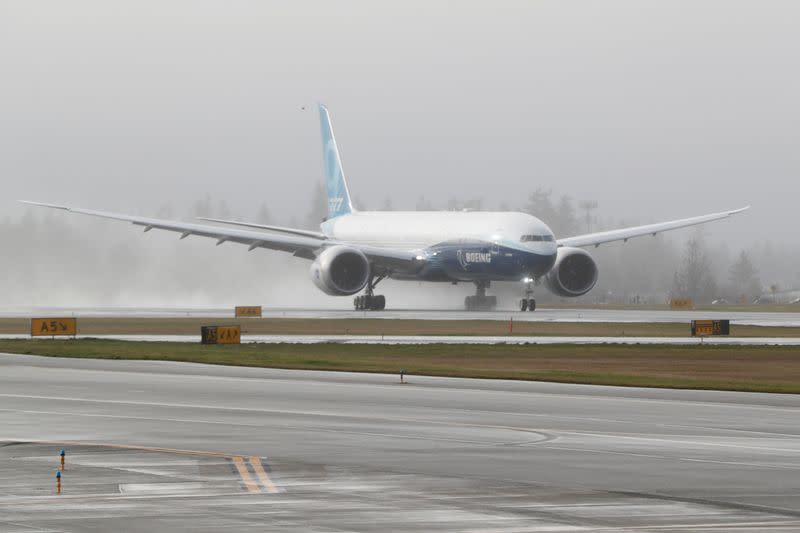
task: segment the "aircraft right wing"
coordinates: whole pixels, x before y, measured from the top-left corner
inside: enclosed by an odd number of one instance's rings
[[[312,260],[327,247],[340,244],[359,249],[377,266],[392,270],[411,271],[420,267],[424,258],[411,250],[393,249],[361,245],[320,238],[312,233],[297,229],[297,234],[284,234],[262,231],[255,231],[174,221],[92,210],[37,202],[21,201],[26,204],[62,210],[75,213],[129,222],[143,227],[145,232],[156,229],[181,233],[181,239],[191,236],[198,236],[216,239],[218,245],[229,242],[247,245],[249,250],[264,248],[289,252],[296,256]]]
[[[657,233],[705,223],[729,217],[750,209],[749,206],[739,209],[659,223],[626,228],[581,235],[556,240],[559,246],[583,247],[588,246],[598,246],[604,243],[622,240],[626,241],[631,238],[649,235],[655,236]]]

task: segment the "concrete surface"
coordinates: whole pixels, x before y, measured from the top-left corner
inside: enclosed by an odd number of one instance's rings
[[[409,384],[399,385],[397,376],[253,369],[159,362],[82,360],[0,355],[0,520],[0,531],[409,531],[665,531],[720,532],[800,531],[800,396],[743,393],[658,390],[409,376]],[[53,495],[59,447],[68,449],[63,495]],[[269,482],[260,479],[252,459],[260,461]]]
[[[340,319],[358,318],[440,320],[492,320],[507,321],[511,316],[516,321],[593,322],[674,322],[688,323],[694,319],[730,319],[732,324],[772,326],[800,326],[800,304],[797,312],[738,312],[665,310],[661,311],[647,310],[567,309],[538,309],[534,312],[523,312],[512,310],[485,312],[419,309],[393,309],[377,312],[346,310],[349,305],[343,305],[343,310],[318,309],[272,308],[265,306],[263,310],[265,317]],[[38,307],[0,308],[0,317],[58,316],[74,316],[113,317],[117,316],[136,317],[180,317],[184,316],[207,317],[233,317],[233,306],[226,308],[158,308],[128,307],[76,307],[72,308],[54,307]]]

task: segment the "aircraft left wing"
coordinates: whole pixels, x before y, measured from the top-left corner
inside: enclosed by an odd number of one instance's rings
[[[649,235],[655,235],[662,232],[701,224],[730,217],[749,209],[748,206],[739,209],[659,223],[626,228],[575,236],[556,240],[559,246],[581,247],[592,246],[596,247],[604,243],[621,240],[626,241],[631,238]]]
[[[310,235],[273,233],[190,223],[85,209],[39,202],[21,201],[26,204],[63,210],[75,213],[129,222],[135,225],[143,227],[145,232],[157,229],[181,233],[181,239],[191,236],[198,236],[216,239],[218,245],[229,242],[247,245],[249,250],[263,248],[289,252],[296,256],[312,260],[327,247],[340,244],[358,248],[376,265],[387,269],[408,271],[419,267],[423,258],[410,250],[401,250],[359,245],[320,238]]]

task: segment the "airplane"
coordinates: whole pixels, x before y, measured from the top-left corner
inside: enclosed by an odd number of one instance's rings
[[[622,241],[727,218],[745,210],[749,207],[660,223],[558,238],[543,221],[527,213],[515,212],[455,211],[402,212],[394,211],[358,211],[353,205],[327,107],[320,103],[319,110],[328,214],[320,225],[320,232],[240,221],[197,217],[203,221],[222,225],[199,224],[129,215],[29,201],[21,202],[82,214],[130,222],[148,231],[158,229],[180,233],[180,239],[197,236],[215,239],[217,246],[227,242],[245,245],[250,251],[260,248],[283,251],[311,261],[310,273],[313,283],[324,293],[334,296],[356,296],[353,303],[356,310],[383,310],[386,306],[385,296],[374,293],[377,284],[386,279],[475,284],[476,293],[465,298],[465,310],[490,310],[496,308],[496,297],[485,294],[493,281],[520,282],[524,283],[524,295],[519,302],[520,311],[535,311],[534,286],[542,284],[560,297],[577,297],[588,293],[597,283],[599,272],[596,262],[585,249],[614,241]]]

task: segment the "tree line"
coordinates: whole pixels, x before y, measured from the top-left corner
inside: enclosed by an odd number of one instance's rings
[[[176,246],[173,234],[148,233],[148,238],[135,238],[130,226],[32,208],[16,219],[6,217],[0,224],[0,240],[4,248],[4,275],[0,283],[6,302],[28,302],[31,292],[44,296],[60,286],[59,277],[73,281],[60,295],[96,293],[106,299],[125,301],[132,294],[141,299],[171,301],[175,295],[187,293],[217,301],[252,292],[254,284],[259,290],[278,295],[288,284],[274,282],[297,278],[297,286],[305,286],[306,270],[294,264],[300,261],[278,253],[257,254],[246,252],[246,248],[231,246],[234,252],[221,253],[202,239],[187,239]],[[764,241],[733,251],[723,243],[708,244],[701,228],[602,246],[592,250],[601,274],[596,288],[580,299],[587,302],[663,303],[670,298],[687,297],[701,303],[724,301],[732,303],[780,299],[788,290],[800,287],[800,248]],[[462,200],[452,197],[440,206],[422,196],[416,201],[416,210],[511,209],[531,213],[546,222],[559,237],[647,222],[604,217],[598,202],[578,201],[568,195],[557,195],[551,189],[538,188],[517,205],[488,206],[478,199]],[[315,190],[305,214],[288,220],[276,219],[264,201],[249,213],[234,212],[224,201],[203,197],[190,204],[183,213],[171,206],[164,205],[152,215],[162,218],[185,218],[204,217],[254,221],[259,223],[318,228],[327,211],[325,189],[321,184]],[[515,298],[519,287],[495,283],[492,291]],[[540,301],[559,300],[545,291],[536,292]],[[315,299],[315,291],[309,291],[303,298]],[[392,203],[387,200],[381,208],[393,209]],[[366,207],[356,198],[357,207]],[[87,260],[99,264],[88,267]]]

